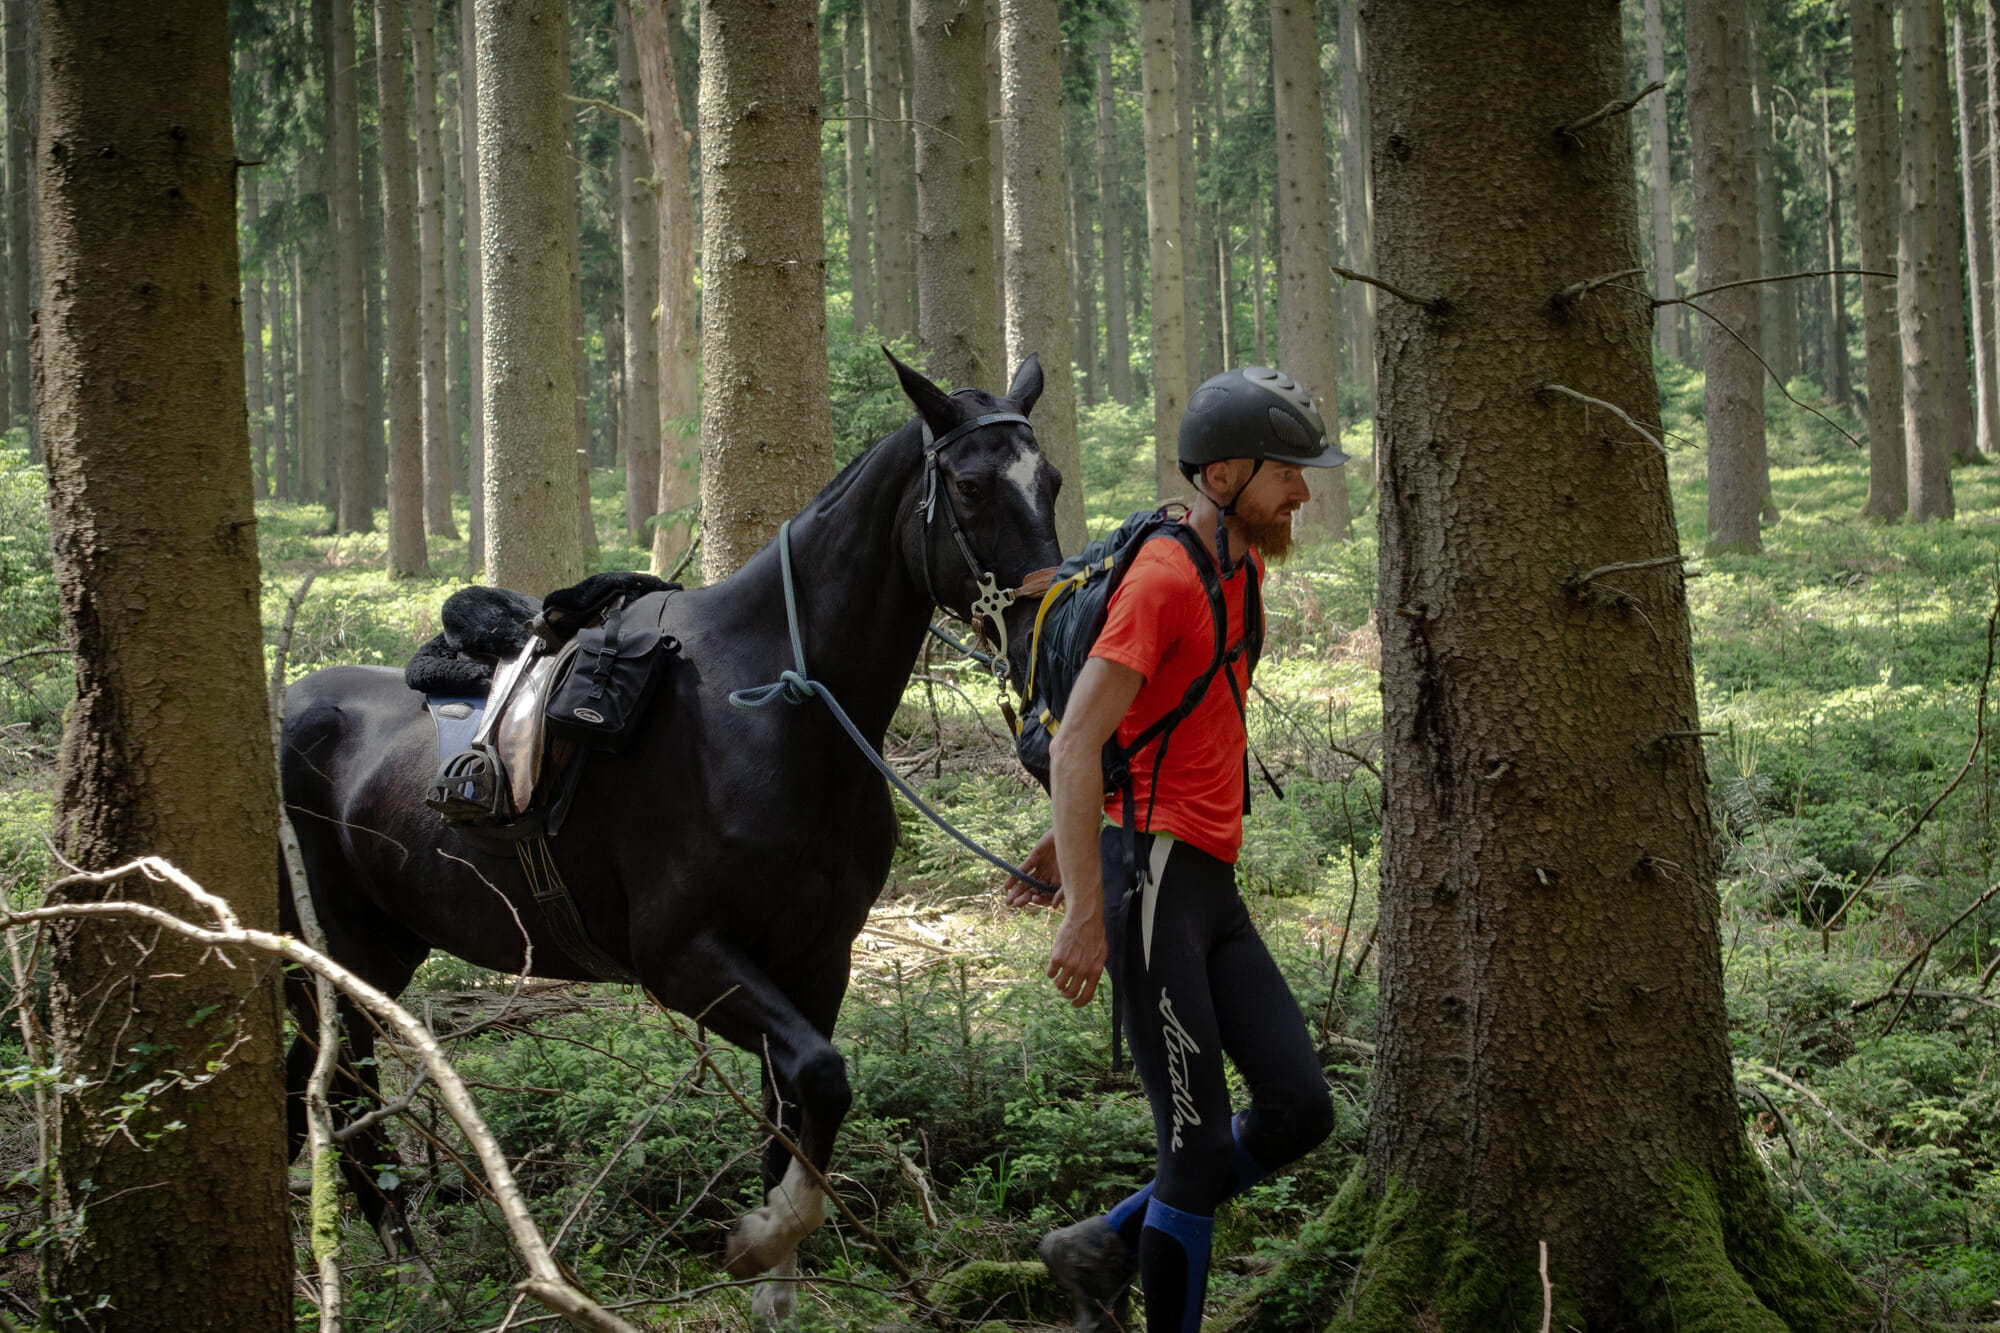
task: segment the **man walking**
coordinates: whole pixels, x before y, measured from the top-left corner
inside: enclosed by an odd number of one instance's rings
[[[1299,1006],[1248,916],[1233,876],[1247,791],[1243,704],[1249,680],[1247,635],[1260,631],[1262,563],[1289,553],[1292,513],[1310,497],[1304,470],[1343,464],[1305,390],[1279,371],[1254,366],[1211,377],[1191,396],[1179,430],[1178,462],[1198,494],[1184,520],[1212,551],[1222,587],[1227,641],[1217,645],[1215,613],[1190,549],[1178,540],[1147,541],[1112,595],[1105,624],[1072,693],[1049,753],[1053,828],[1026,858],[1024,870],[1060,886],[1066,907],[1046,972],[1075,1006],[1090,1003],[1108,961],[1134,1061],[1155,1115],[1156,1177],[1108,1213],[1050,1233],[1040,1248],[1052,1278],[1075,1296],[1079,1330],[1116,1330],[1121,1303],[1135,1275],[1143,1285],[1150,1333],[1194,1333],[1200,1325],[1216,1206],[1319,1144],[1331,1130],[1333,1106]],[[1178,725],[1129,758],[1131,779],[1122,792],[1107,792],[1101,759],[1107,740],[1127,745],[1174,708],[1220,657],[1219,677]],[[1226,1053],[1250,1089],[1250,1106],[1232,1118],[1223,1064]],[[1047,901],[1019,881],[1009,881],[1009,903]]]

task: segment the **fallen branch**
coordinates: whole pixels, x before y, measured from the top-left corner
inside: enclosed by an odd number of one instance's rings
[[[1437,313],[1442,313],[1448,306],[1442,298],[1426,298],[1414,295],[1380,278],[1355,271],[1339,265],[1329,265],[1332,271],[1345,279],[1375,286],[1406,302]]]
[[[1852,1011],[1859,1012],[1898,992],[1897,988],[1908,975],[1914,984],[1913,970],[1919,975],[1937,943],[2000,892],[2000,882],[1996,882],[1985,891],[1944,927],[1926,941],[1917,954],[1907,961],[1890,982],[1884,993],[1869,1001],[1857,1003],[1851,1006]],[[1883,1032],[1885,1036],[1894,1028],[1906,1008],[1912,992],[1901,992],[1900,1000]]]
[[[1668,452],[1662,439],[1640,424],[1624,410],[1609,402],[1586,395],[1562,385],[1545,382],[1539,387],[1543,390],[1562,394],[1586,404],[1600,407],[1611,412],[1655,446],[1664,456]]]
[[[1896,995],[1919,999],[1935,1000],[1940,1002],[1959,1001],[1991,1009],[2000,1009],[2000,1001],[1975,992],[1913,988],[1891,990],[1865,1001],[1857,1002],[1851,1006],[1855,1012],[1870,1007]]]
[[[328,978],[339,990],[390,1028],[399,1040],[416,1051],[436,1088],[441,1102],[475,1152],[488,1177],[488,1187],[530,1274],[518,1286],[576,1327],[600,1333],[639,1333],[634,1327],[610,1313],[567,1280],[532,1219],[505,1156],[463,1082],[428,1029],[391,997],[321,952],[292,936],[242,926],[230,905],[160,857],[144,857],[108,871],[69,875],[49,886],[51,892],[74,885],[110,885],[136,874],[175,885],[216,918],[213,926],[200,926],[149,904],[123,901],[70,902],[17,912],[0,906],[0,928],[13,929],[66,920],[133,918],[210,947],[233,946],[271,954]]]
[[[1888,1167],[1900,1178],[1914,1186],[1918,1183],[1896,1169],[1883,1153],[1856,1134],[1809,1088],[1770,1066],[1746,1061],[1738,1061],[1739,1066],[1753,1070],[1797,1094],[1814,1107],[1835,1130],[1874,1159]]]
[[[1630,98],[1615,100],[1587,116],[1562,127],[1559,133],[1576,140],[1581,132],[1613,116],[1628,113],[1647,97],[1666,88],[1664,82],[1656,79]]]
[[[1830,947],[1830,932],[1865,890],[1872,886],[1895,853],[1912,839],[1928,819],[1951,794],[1970,772],[1984,743],[1984,715],[1994,664],[1996,627],[2000,627],[2000,592],[1996,592],[1996,605],[1989,615],[1986,632],[1986,657],[1977,698],[1975,718],[1975,736],[1965,761],[1958,773],[1940,792],[1911,825],[1881,856],[1861,882],[1822,926],[1822,949],[1825,953]]]

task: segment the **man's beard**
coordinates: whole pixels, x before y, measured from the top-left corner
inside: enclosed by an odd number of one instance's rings
[[[1293,549],[1292,517],[1287,514],[1258,521],[1239,515],[1249,541],[1257,550],[1267,563],[1283,562]]]

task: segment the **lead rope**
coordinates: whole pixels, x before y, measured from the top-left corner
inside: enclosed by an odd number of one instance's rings
[[[814,696],[821,698],[858,749],[917,810],[966,849],[1042,893],[1054,894],[1058,887],[1044,882],[979,845],[933,809],[863,736],[825,684],[809,678],[799,629],[789,538],[789,518],[780,527],[778,538],[786,614],[795,667],[782,672],[776,683],[734,691],[728,697],[732,706],[753,711],[780,701],[798,706]]]

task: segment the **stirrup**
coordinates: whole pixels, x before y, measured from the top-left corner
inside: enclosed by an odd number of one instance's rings
[[[447,823],[480,825],[501,822],[506,818],[501,806],[506,788],[497,757],[488,744],[476,743],[466,750],[450,757],[442,764],[427,791],[425,803],[440,814]]]

